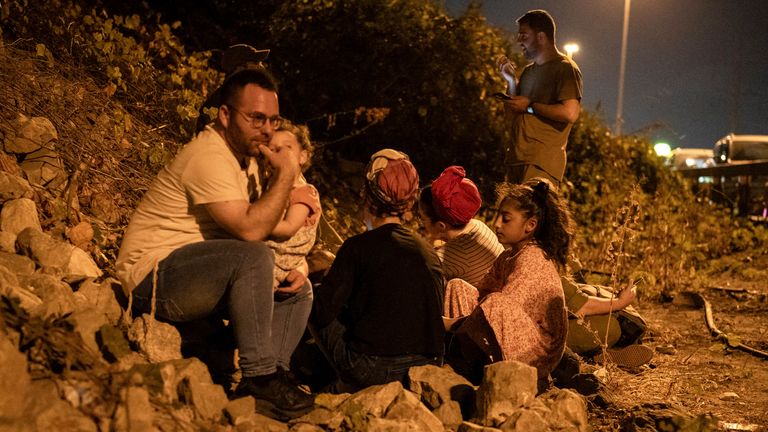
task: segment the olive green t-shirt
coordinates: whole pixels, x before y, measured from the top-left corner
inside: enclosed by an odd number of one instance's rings
[[[512,141],[509,150],[508,165],[535,165],[555,178],[562,180],[565,169],[567,139],[573,123],[559,122],[533,114],[524,113],[516,116],[512,124]],[[518,87],[518,95],[527,96],[533,103],[554,104],[570,99],[582,100],[582,75],[577,65],[567,57],[562,56],[539,66],[533,62],[523,70]]]

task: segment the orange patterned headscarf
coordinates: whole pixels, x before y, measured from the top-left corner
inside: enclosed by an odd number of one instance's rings
[[[375,206],[380,213],[399,215],[409,210],[415,200],[418,190],[418,184],[419,180],[418,173],[406,154],[392,149],[384,149],[372,155],[366,170],[366,193],[369,203]]]

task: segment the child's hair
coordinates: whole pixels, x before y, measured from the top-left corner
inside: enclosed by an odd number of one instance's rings
[[[550,181],[542,178],[533,178],[521,184],[502,183],[498,185],[496,189],[500,208],[506,201],[512,201],[515,208],[520,211],[527,217],[536,217],[538,221],[534,237],[548,258],[553,260],[564,270],[570,253],[571,240],[573,233],[573,222],[566,201],[559,195]]]
[[[299,145],[302,150],[307,152],[307,160],[301,167],[303,173],[310,167],[312,158],[314,151],[314,146],[311,141],[308,126],[295,124],[284,118],[282,122],[275,132],[282,131],[292,133],[296,138]]]
[[[436,222],[440,220],[434,208],[432,193],[432,189],[431,185],[428,185],[422,189],[421,189],[418,202],[418,209],[423,210],[431,221]]]

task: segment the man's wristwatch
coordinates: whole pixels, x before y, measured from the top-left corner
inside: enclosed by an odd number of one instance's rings
[[[527,113],[532,114],[534,114],[533,105],[532,107],[533,103],[532,101],[527,108]]]

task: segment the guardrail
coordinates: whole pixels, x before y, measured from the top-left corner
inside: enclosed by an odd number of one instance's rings
[[[686,177],[714,176],[723,177],[746,176],[768,175],[768,160],[753,161],[743,162],[739,161],[726,164],[720,164],[709,167],[699,168],[680,168],[676,170]]]

